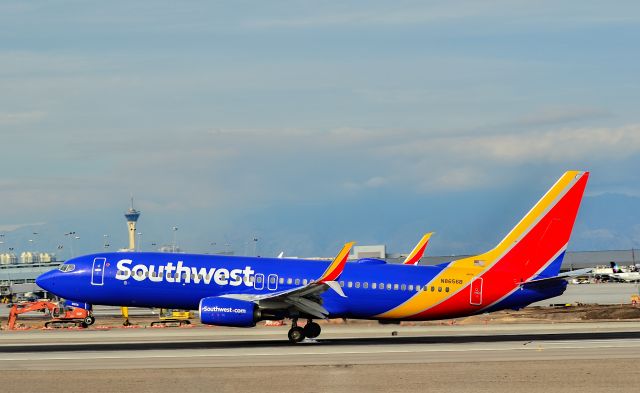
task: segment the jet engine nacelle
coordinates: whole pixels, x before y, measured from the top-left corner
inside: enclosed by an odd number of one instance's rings
[[[260,319],[260,311],[255,303],[247,301],[220,297],[208,297],[201,299],[199,307],[200,319],[203,324],[239,327],[250,327],[255,326],[256,322]]]

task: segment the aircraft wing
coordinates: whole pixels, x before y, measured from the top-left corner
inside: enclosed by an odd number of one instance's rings
[[[344,269],[350,251],[354,243],[354,241],[346,244],[320,278],[305,285],[298,287],[266,294],[229,294],[221,296],[222,297],[249,301],[272,308],[279,308],[292,306],[304,313],[320,318],[326,318],[329,313],[322,305],[320,295],[329,289],[332,289],[342,297],[346,297],[337,280]]]
[[[562,280],[566,280],[575,277],[582,276],[590,274],[594,270],[591,268],[586,268],[584,269],[580,269],[567,272],[556,275],[558,276],[548,277],[528,281],[520,284],[520,286],[524,286],[540,284],[550,282]]]

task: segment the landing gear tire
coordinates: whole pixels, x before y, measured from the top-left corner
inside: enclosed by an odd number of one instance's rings
[[[321,328],[320,325],[314,322],[308,322],[303,329],[303,331],[304,335],[308,338],[315,338],[319,336],[321,332]]]
[[[305,338],[304,329],[300,327],[296,326],[294,326],[289,330],[288,335],[289,341],[292,343],[298,343],[304,340]]]
[[[94,324],[95,320],[95,317],[92,316],[88,316],[84,318],[84,323],[90,326],[90,325]]]

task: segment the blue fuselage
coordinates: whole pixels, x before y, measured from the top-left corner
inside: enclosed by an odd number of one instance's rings
[[[43,288],[65,299],[99,305],[197,309],[201,299],[214,296],[270,294],[302,286],[317,278],[327,269],[329,262],[297,259],[280,259],[207,255],[133,252],[119,252],[88,255],[67,261],[65,271],[55,270],[46,273],[38,278],[37,283]],[[433,266],[411,266],[388,264],[378,260],[363,260],[349,263],[338,280],[346,297],[340,297],[333,289],[322,293],[322,303],[332,317],[379,319],[377,316],[397,307],[412,298],[420,291],[449,292],[449,286],[440,280],[439,275],[448,264]],[[560,294],[564,290],[563,286],[536,290],[526,289],[518,291],[496,304],[479,305],[477,312],[493,311],[503,308],[521,308],[533,302]],[[440,317],[457,317],[454,312]],[[469,315],[468,310],[460,315]]]

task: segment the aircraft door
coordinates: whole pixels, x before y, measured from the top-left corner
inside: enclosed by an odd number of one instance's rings
[[[278,282],[278,276],[275,274],[270,274],[268,277],[267,285],[268,289],[272,291],[277,290]]]
[[[263,274],[260,273],[255,275],[254,288],[258,290],[260,290],[264,288],[264,274]]]
[[[106,258],[95,258],[93,262],[92,270],[91,283],[92,285],[101,286],[104,284],[104,274]]]
[[[482,296],[483,278],[474,278],[470,286],[471,291],[470,294],[470,304],[473,305],[480,306],[482,303]]]

